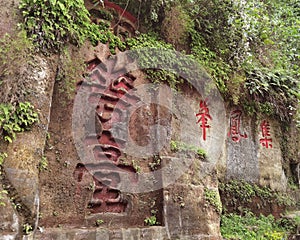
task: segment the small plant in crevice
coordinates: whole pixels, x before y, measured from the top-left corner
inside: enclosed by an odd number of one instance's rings
[[[101,219],[97,219],[95,223],[95,224],[97,227],[101,226],[104,222],[105,221]]]
[[[38,115],[34,108],[34,107],[31,103],[27,102],[20,102],[14,107],[13,105],[9,104],[0,104],[0,132],[3,137],[3,140],[7,141],[11,143],[13,139],[17,138],[16,137],[16,133],[25,131],[30,129],[30,128],[34,123],[38,121]]]
[[[23,225],[23,231],[25,235],[31,234],[29,233],[33,231],[33,228],[30,224],[26,223]]]
[[[148,226],[153,226],[161,224],[157,221],[156,213],[157,215],[157,210],[151,210],[151,216],[144,219],[144,223]]]
[[[220,214],[222,211],[222,204],[220,199],[219,192],[217,190],[213,189],[206,188],[204,189],[204,193],[205,201],[207,202],[212,206],[213,206],[216,212]]]
[[[154,155],[153,157],[153,161],[148,164],[148,165],[152,172],[153,171],[154,171],[158,169],[161,165],[161,159],[159,155]]]
[[[205,150],[201,148],[191,145],[184,143],[185,142],[171,140],[170,143],[170,148],[172,152],[191,152],[195,154],[200,158],[204,160],[205,159],[207,158],[207,154]]]
[[[293,191],[299,189],[299,184],[297,182],[296,177],[290,177],[289,176],[287,185],[289,189]]]
[[[0,151],[0,168],[3,163],[5,158],[8,156],[7,153],[3,152],[1,153]],[[1,172],[0,170],[0,174],[1,176]]]
[[[38,167],[40,171],[44,171],[48,169],[48,161],[46,157],[44,156],[42,156],[41,161],[40,159],[39,166]]]
[[[138,173],[141,173],[141,167],[138,162],[137,160],[132,160],[131,162],[132,166],[136,172],[136,173],[140,174]]]

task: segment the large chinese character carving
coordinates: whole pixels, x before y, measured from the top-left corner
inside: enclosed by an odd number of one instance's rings
[[[270,133],[270,125],[268,121],[264,120],[265,121],[262,121],[261,125],[260,125],[262,137],[264,137],[260,139],[260,141],[261,145],[266,148],[272,148],[272,143],[271,145],[272,139],[271,137],[270,139],[271,134]]]
[[[125,211],[128,203],[117,188],[121,181],[120,175],[125,173],[128,174],[130,181],[134,183],[137,181],[137,175],[135,170],[132,166],[122,165],[119,160],[122,154],[122,150],[127,140],[127,128],[122,127],[127,120],[128,116],[128,107],[133,105],[141,100],[136,96],[129,93],[133,88],[134,77],[130,75],[120,75],[112,73],[107,69],[113,66],[106,66],[107,68],[97,65],[100,62],[96,59],[95,62],[90,63],[88,67],[91,73],[87,79],[90,82],[84,81],[80,82],[81,87],[86,89],[89,94],[88,102],[96,106],[95,113],[96,111],[95,133],[88,135],[85,139],[85,146],[89,146],[92,151],[94,158],[92,161],[78,166],[74,173],[78,183],[82,182],[84,174],[88,174],[87,169],[93,176],[93,193],[88,205],[91,213],[100,213],[107,212],[120,213]]]
[[[206,140],[206,129],[210,128],[210,125],[208,124],[208,120],[212,120],[212,118],[209,112],[209,109],[206,101],[202,100],[201,100],[199,104],[199,111],[196,115],[199,119],[198,118],[197,124],[200,123],[200,127],[202,130],[202,137],[205,142]]]
[[[234,110],[236,111],[232,111],[230,115],[230,130],[228,134],[229,138],[231,135],[231,139],[235,142],[239,142],[242,138],[246,138],[248,137],[246,133],[241,133],[241,118],[242,112],[239,110]]]

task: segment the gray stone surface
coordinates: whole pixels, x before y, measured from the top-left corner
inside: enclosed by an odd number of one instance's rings
[[[118,229],[110,230],[102,228],[84,229],[46,229],[42,232],[38,232],[34,237],[34,239],[39,240],[99,240],[162,240],[166,239],[166,231],[164,227],[150,227],[148,228],[138,228]]]
[[[242,113],[241,119],[240,134],[247,134],[247,138],[241,137],[238,143],[232,140],[231,136],[228,136],[227,141],[227,156],[226,173],[226,177],[230,179],[239,179],[252,182],[258,182],[259,174],[259,167],[257,155],[257,151],[258,147],[256,141],[255,133],[253,127],[254,123],[252,119],[246,118]],[[230,116],[228,116],[228,133],[230,130],[230,126],[229,122],[230,120]]]
[[[18,134],[16,138],[12,143],[8,145],[5,151],[8,155],[4,162],[3,166],[5,174],[5,182],[10,193],[15,195],[16,201],[22,206],[21,213],[25,217],[24,221],[32,226],[38,225],[37,224],[39,209],[39,170],[38,166],[43,154],[48,126],[50,119],[50,109],[51,105],[55,71],[51,62],[43,58],[35,57],[33,65],[33,69],[27,72],[27,77],[32,83],[28,91],[27,101],[29,101],[35,106],[35,110],[39,113],[39,122],[34,125],[31,131]]]
[[[16,211],[12,206],[10,201],[7,195],[5,194],[1,194],[2,198],[1,201],[5,204],[4,206],[0,206],[0,240],[10,240],[15,239],[19,231],[19,224],[20,220],[18,215]],[[0,186],[0,191],[3,190]]]

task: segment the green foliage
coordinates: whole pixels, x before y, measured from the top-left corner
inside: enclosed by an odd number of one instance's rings
[[[39,169],[40,171],[47,170],[48,166],[48,161],[46,157],[44,156],[43,156],[40,161],[39,164]]]
[[[217,190],[205,188],[204,193],[205,199],[209,204],[215,208],[216,212],[220,214],[222,211],[222,204],[220,199],[219,192]]]
[[[132,160],[132,166],[136,172],[137,173],[141,173],[141,167],[138,163],[138,161],[134,160]]]
[[[163,82],[168,84],[171,88],[176,89],[178,85],[182,84],[184,82],[182,78],[177,73],[187,73],[191,65],[191,59],[187,58],[181,56],[176,54],[172,45],[166,43],[158,39],[158,37],[153,34],[142,34],[134,38],[131,38],[126,41],[128,48],[132,50],[136,50],[134,57],[138,59],[138,63],[141,69],[144,69],[148,79],[155,83],[159,83]],[[156,51],[163,54],[152,54]],[[157,66],[157,68],[153,70],[153,66]]]
[[[290,232],[292,233],[296,233],[297,231],[297,229],[300,225],[300,216],[297,216],[296,215],[288,217],[284,216],[283,218],[279,219],[280,226],[284,227],[286,229]]]
[[[7,153],[3,152],[2,154],[0,151],[0,168],[3,163],[5,158],[8,156]],[[1,175],[1,171],[0,173]]]
[[[148,164],[149,168],[153,171],[157,170],[161,165],[161,159],[159,155],[154,155],[153,157],[153,161]]]
[[[59,65],[58,67],[59,69],[57,73],[56,80],[59,84],[59,91],[66,94],[68,99],[72,99],[74,95],[77,81],[82,78],[82,76],[85,70],[86,65],[83,60],[84,58],[80,52],[69,47],[70,48],[64,48],[59,57]],[[75,56],[78,60],[74,61]]]
[[[45,1],[39,0],[21,0],[20,7],[25,23],[25,29],[27,30],[28,34],[38,46],[42,50],[57,48],[58,49],[66,42],[71,42],[78,46],[83,43],[89,34],[92,41],[98,38],[97,30],[97,26],[90,24],[89,14],[84,6],[84,2],[81,0],[70,1],[72,0],[49,0]]]
[[[218,54],[207,46],[203,37],[197,30],[191,30],[190,32],[191,40],[192,38],[190,47],[191,49],[191,53],[200,64],[206,69],[209,74],[215,81],[219,89],[222,93],[226,93],[228,90],[226,85],[226,81],[229,81],[232,70],[229,64],[217,55]]]
[[[20,67],[20,65],[25,65],[26,61],[29,57],[25,55],[30,55],[31,49],[32,51],[32,46],[31,42],[27,39],[25,31],[21,29],[17,29],[17,33],[12,35],[6,34],[2,37],[0,39],[0,74],[0,78],[1,78],[8,75],[13,74],[16,69],[12,67],[16,64],[11,65],[12,62],[16,63],[16,62],[21,64],[16,67]]]
[[[23,225],[23,231],[25,235],[29,235],[28,234],[33,231],[33,228],[30,224],[26,223]]]
[[[88,38],[95,46],[99,40],[103,43],[109,42],[110,49],[114,54],[116,46],[124,50],[124,45],[119,38],[114,35],[108,28],[108,26],[104,23],[97,25],[91,22],[89,13],[85,7],[83,0],[21,0],[20,7],[24,20],[24,26],[28,34],[32,39],[38,49],[46,53],[47,50],[52,50],[57,51],[61,49],[67,41],[77,46],[81,46]]]
[[[164,38],[167,42],[171,44],[178,50],[182,49],[184,50],[188,46],[189,38],[189,30],[193,27],[193,23],[190,17],[187,12],[185,12],[181,5],[176,5],[172,6],[166,11],[164,21],[163,19],[161,33]]]
[[[254,216],[254,214],[248,211],[244,215],[246,216],[242,216],[235,214],[226,214],[221,217],[221,235],[226,239],[239,240],[237,239],[250,240],[255,240],[259,239],[264,240],[278,240],[287,239],[288,235],[289,227],[282,227],[280,223],[275,221],[274,217],[272,215],[266,216],[261,215],[258,217]]]
[[[100,219],[97,219],[96,222],[96,226],[98,227],[104,223],[104,220]]]
[[[269,115],[276,113],[282,120],[287,120],[290,118],[290,114],[295,111],[294,107],[296,106],[297,102],[297,96],[299,89],[298,83],[296,79],[290,76],[285,72],[272,72],[266,68],[258,68],[247,71],[247,80],[245,83],[245,87],[249,92],[252,98],[256,100],[255,109],[257,112],[261,112],[265,113]],[[266,103],[262,102],[266,101]]]
[[[149,226],[152,226],[157,225],[157,221],[156,216],[152,216],[150,217],[146,217],[148,218],[144,219],[145,224]]]
[[[38,116],[37,112],[34,111],[34,107],[28,102],[23,102],[25,103],[19,102],[16,107],[11,106],[13,105],[7,104],[0,104],[0,130],[4,140],[10,142],[14,139],[15,139],[17,131],[18,132],[22,132],[30,129],[31,125],[38,121]]]
[[[190,51],[194,58],[204,67],[214,80],[225,97],[236,104],[243,103],[247,109],[252,104],[251,112],[255,113],[259,112],[279,116],[282,121],[289,121],[295,114],[299,104],[299,80],[299,29],[300,25],[299,16],[299,4],[295,1],[282,1],[274,0],[260,1],[252,0],[248,1],[212,0],[188,0],[184,1],[167,1],[163,4],[159,2],[153,5],[159,5],[165,13],[165,21],[168,22],[168,12],[173,3],[179,10],[177,15],[187,14],[192,23],[185,28],[190,36]],[[172,44],[176,46],[176,42],[169,40]]]
[[[170,148],[172,152],[192,152],[198,155],[200,158],[204,159],[208,156],[207,155],[204,149],[199,148],[195,146],[189,145],[183,142],[171,140],[170,143]]]
[[[261,187],[255,184],[249,183],[245,181],[241,180],[233,180],[226,183],[219,183],[219,189],[231,200],[232,204],[241,203],[252,202],[253,197],[258,197],[265,201],[270,202],[275,202],[280,205],[285,206],[294,206],[296,201],[286,194],[277,192],[272,190],[268,187]]]
[[[144,219],[144,223],[149,226],[159,225],[160,224],[157,220],[156,213],[157,215],[157,211],[155,210],[151,210],[151,216]]]
[[[294,190],[300,189],[299,188],[299,184],[297,182],[296,176],[292,176],[288,178],[288,185],[287,185],[289,189],[293,191]]]

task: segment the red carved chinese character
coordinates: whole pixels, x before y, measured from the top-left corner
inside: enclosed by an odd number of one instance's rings
[[[268,121],[265,120],[261,123],[260,128],[261,126],[262,137],[264,137],[260,139],[260,143],[261,143],[263,147],[270,148],[268,147],[272,148],[272,143],[271,145],[272,140],[271,138],[267,138],[271,136],[270,131],[270,125]]]
[[[212,117],[210,116],[208,107],[206,101],[201,100],[199,106],[200,107],[199,111],[196,115],[196,117],[200,117],[199,118],[197,122],[198,123],[200,123],[200,128],[202,128],[202,133],[203,139],[205,142],[206,138],[206,129],[211,127],[208,124],[208,120],[212,120]]]
[[[247,138],[247,133],[241,134],[240,130],[241,122],[241,116],[242,112],[240,110],[236,110],[232,112],[231,111],[230,120],[230,130],[228,134],[228,136],[231,136],[231,139],[235,142],[239,142],[241,138]]]

